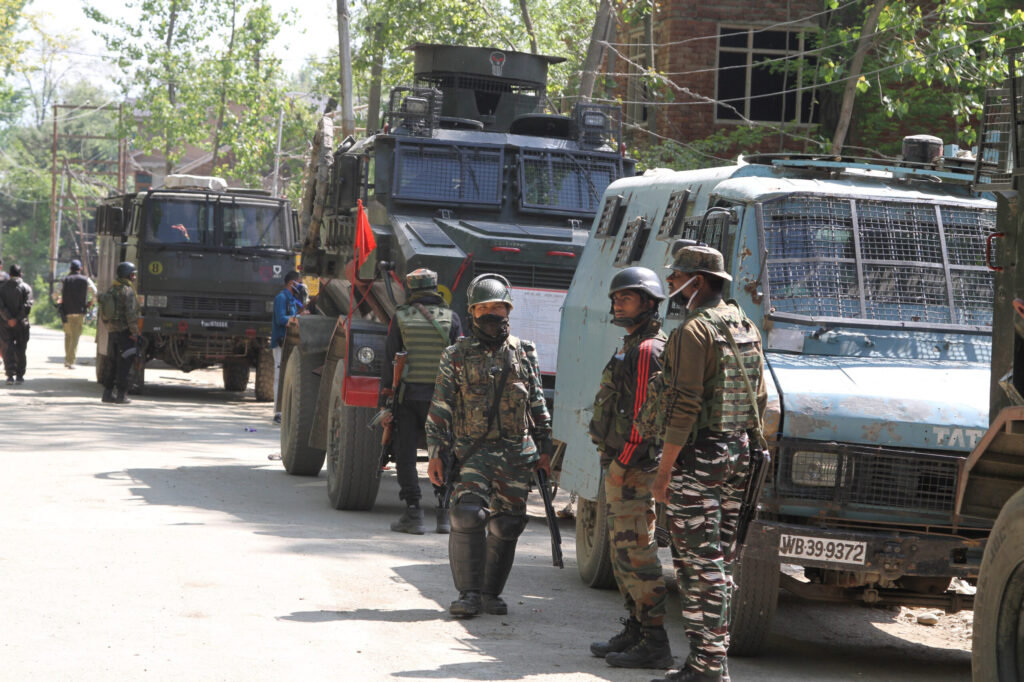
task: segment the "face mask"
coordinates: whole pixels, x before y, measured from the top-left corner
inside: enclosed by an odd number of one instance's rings
[[[673,298],[681,292],[695,280],[698,276],[693,276],[686,282],[671,293],[669,294],[669,298]],[[688,298],[687,303],[687,309],[689,309],[690,305],[695,297],[699,293],[699,289]]]
[[[474,318],[474,325],[481,339],[488,342],[497,342],[502,341],[508,337],[509,333],[509,317],[497,314],[487,314]]]

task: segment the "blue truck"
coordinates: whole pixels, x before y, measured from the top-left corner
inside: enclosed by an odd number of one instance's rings
[[[578,495],[576,515],[577,557],[581,579],[593,586],[612,586],[599,461],[586,429],[603,365],[619,344],[619,332],[609,324],[608,284],[620,268],[641,265],[662,273],[676,239],[695,239],[721,250],[734,280],[726,291],[759,326],[763,334],[769,394],[765,431],[772,449],[772,468],[736,572],[731,655],[754,655],[763,648],[781,587],[806,599],[936,607],[951,612],[972,607],[972,595],[949,589],[953,579],[975,580],[992,520],[956,511],[958,483],[968,457],[988,429],[993,281],[990,250],[996,229],[996,202],[991,194],[974,190],[974,161],[957,160],[938,138],[924,135],[904,139],[904,155],[899,161],[759,155],[730,166],[687,171],[654,170],[608,185],[565,302],[560,337],[554,434],[565,447],[559,485]],[[671,305],[662,311],[668,332],[683,320],[683,311]]]

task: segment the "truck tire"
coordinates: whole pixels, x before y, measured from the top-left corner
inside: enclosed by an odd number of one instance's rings
[[[974,682],[1006,682],[1024,679],[1024,581],[1024,489],[1012,496],[1003,507],[993,527],[984,551],[974,604],[972,668]]]
[[[222,374],[224,390],[230,392],[244,392],[248,385],[250,373],[250,367],[247,359],[237,360],[225,360],[222,367]]]
[[[778,603],[780,562],[777,557],[767,558],[751,556],[744,550],[734,568],[734,578],[736,585],[731,604],[730,642],[728,656],[750,657],[759,655],[764,649]]]
[[[274,400],[274,361],[272,349],[267,348],[261,348],[258,354],[257,365],[254,386],[255,397],[257,402],[269,402]]]
[[[292,353],[286,366],[282,384],[281,406],[282,414],[280,441],[282,462],[288,474],[306,476],[317,476],[322,468],[326,451],[310,447],[308,443],[309,432],[312,425],[316,408],[316,400],[318,388],[318,377],[313,374],[318,358],[313,354],[304,354],[297,350]]]
[[[327,492],[332,508],[342,510],[367,511],[373,508],[380,484],[380,443],[375,436],[379,431],[368,429],[368,423],[373,419],[374,409],[344,405],[339,392],[345,364],[339,362],[332,387],[327,442]]]
[[[597,499],[593,501],[578,496],[576,514],[576,554],[579,575],[585,584],[595,589],[608,589],[616,586],[611,562],[607,520],[607,509],[603,483]]]

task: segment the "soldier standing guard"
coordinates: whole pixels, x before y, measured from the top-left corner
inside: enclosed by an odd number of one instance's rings
[[[421,267],[406,275],[407,303],[397,308],[385,342],[385,357],[388,361],[403,349],[408,354],[398,394],[392,397],[391,412],[384,417],[385,424],[395,421],[395,459],[401,499],[407,506],[402,516],[390,525],[391,531],[416,534],[424,534],[423,514],[420,504],[421,494],[416,467],[418,434],[424,430],[442,352],[463,334],[460,317],[447,306],[437,290],[437,274]],[[450,529],[444,498],[445,493],[443,485],[436,492],[439,499],[436,521],[436,533],[447,533]],[[381,386],[390,388],[393,384],[393,367],[387,360],[383,366]],[[389,406],[389,399],[381,392],[379,407]]]
[[[729,644],[729,626],[733,563],[725,558],[735,533],[750,466],[750,431],[759,430],[767,399],[763,375],[764,362],[759,331],[734,301],[722,301],[723,282],[730,281],[721,252],[706,246],[687,246],[677,250],[668,280],[672,298],[678,295],[687,301],[687,321],[671,333],[665,348],[663,377],[669,393],[665,420],[663,453],[652,489],[655,499],[668,504],[672,538],[679,557],[675,561],[683,602],[682,613],[691,650],[684,667],[662,679],[674,682],[717,682],[728,679],[726,656]]]
[[[657,275],[647,268],[631,267],[616,274],[610,285],[612,324],[627,329],[621,350],[615,353],[602,374],[600,388],[595,399],[590,434],[600,452],[607,509],[607,519],[613,572],[628,614],[623,631],[606,642],[595,642],[590,647],[594,656],[605,657],[608,664],[617,667],[671,668],[673,660],[663,623],[666,610],[666,592],[655,534],[656,511],[651,487],[660,452],[660,442],[642,438],[632,422],[644,401],[651,376],[662,369],[660,360],[667,337],[663,331],[657,308],[666,296]]]
[[[444,483],[441,449],[452,441],[461,468],[450,513],[449,561],[459,598],[452,602],[448,612],[459,617],[473,617],[481,611],[498,615],[507,614],[507,605],[500,596],[512,567],[517,540],[526,525],[526,501],[534,468],[550,472],[551,422],[544,398],[535,344],[509,335],[509,315],[513,306],[509,282],[501,275],[483,274],[471,281],[466,291],[473,332],[445,350],[442,356],[426,427],[429,457],[428,473],[435,486]]]
[[[107,323],[108,345],[106,374],[103,378],[104,391],[102,402],[122,404],[131,402],[127,395],[130,371],[137,352],[139,309],[134,283],[137,271],[133,263],[125,261],[118,264],[116,271],[117,278],[108,291],[113,295],[114,314]]]

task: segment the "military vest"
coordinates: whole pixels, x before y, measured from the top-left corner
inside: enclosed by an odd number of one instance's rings
[[[589,432],[594,444],[606,446],[615,450],[623,450],[634,427],[634,413],[635,395],[628,391],[629,373],[636,360],[640,346],[644,341],[653,340],[655,344],[654,355],[660,358],[667,337],[660,327],[660,323],[649,323],[647,329],[652,330],[627,342],[621,351],[612,356],[602,373],[601,385],[595,398]],[[646,389],[649,376],[639,376],[640,367],[635,378],[636,390]]]
[[[433,318],[437,326],[431,322],[413,305],[402,305],[397,308],[396,317],[405,348],[408,354],[402,380],[407,383],[433,384],[436,380],[440,357],[449,344],[449,335],[452,323],[452,314],[450,309],[444,306],[427,304],[422,306]],[[443,337],[438,325],[443,331]]]
[[[751,402],[740,366],[741,361],[745,368],[751,386],[755,391],[761,380],[762,366],[761,337],[756,327],[744,314],[735,302],[729,301],[729,306],[703,309],[694,314],[695,318],[704,321],[712,332],[716,350],[718,371],[710,382],[712,397],[704,401],[694,431],[705,429],[720,432],[727,432],[760,428],[760,420],[757,409]],[[734,354],[728,338],[723,330],[722,325],[727,325],[739,351],[739,358]]]
[[[86,306],[89,288],[89,279],[85,276],[81,274],[72,274],[65,277],[62,282],[61,298],[63,307],[66,314],[82,314],[86,312]]]
[[[520,440],[529,432],[530,389],[533,370],[523,346],[525,342],[511,335],[505,343],[497,352],[489,354],[471,338],[465,337],[459,340],[453,359],[454,363],[461,364],[462,370],[458,375],[458,404],[453,416],[456,438],[495,440],[501,438]],[[488,428],[488,415],[495,400],[495,395],[502,371],[507,362],[510,368],[498,405],[496,416]]]

